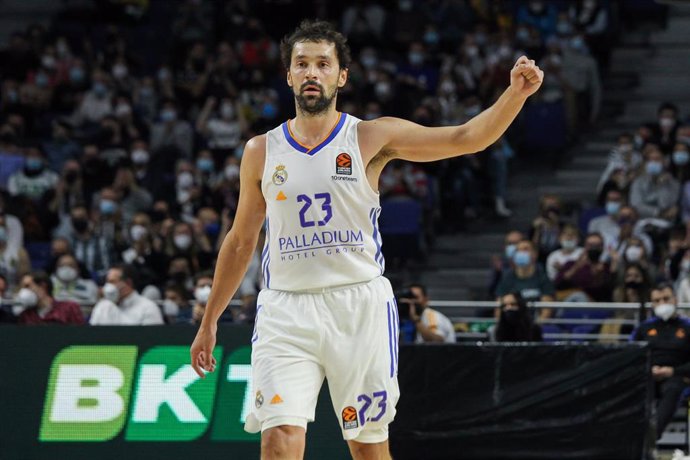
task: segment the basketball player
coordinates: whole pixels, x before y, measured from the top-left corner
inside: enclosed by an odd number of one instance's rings
[[[262,433],[262,459],[302,459],[307,422],[313,421],[317,397],[325,377],[328,381],[332,401],[343,434],[355,459],[388,459],[388,425],[393,419],[399,394],[397,379],[398,315],[391,286],[386,278],[377,221],[380,211],[377,183],[382,170],[389,160],[431,161],[482,151],[498,139],[518,114],[526,99],[542,84],[543,74],[533,61],[521,56],[511,73],[510,86],[493,106],[461,126],[427,128],[405,120],[386,117],[365,122],[335,110],[338,89],[346,85],[350,55],[344,37],[325,22],[304,22],[281,42],[281,55],[287,70],[287,82],[295,94],[296,117],[247,143],[242,161],[239,205],[233,226],[220,248],[213,286],[201,326],[191,348],[192,365],[200,376],[213,371],[217,362],[211,355],[216,342],[217,320],[238,287],[251,258],[260,231],[265,221],[266,235],[262,266],[266,287],[258,297],[252,355],[254,408],[247,418],[245,430]]]

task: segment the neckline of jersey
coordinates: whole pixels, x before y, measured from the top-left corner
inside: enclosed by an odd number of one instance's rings
[[[296,139],[289,126],[289,120],[283,123],[282,126],[283,132],[287,142],[299,152],[312,156],[322,149],[327,145],[335,138],[342,128],[348,115],[342,112],[338,112],[338,119],[325,138],[313,147],[309,147],[302,144]]]

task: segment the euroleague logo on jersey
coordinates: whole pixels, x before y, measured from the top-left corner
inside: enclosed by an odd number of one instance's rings
[[[339,154],[336,158],[336,174],[341,175],[352,175],[352,160],[351,156],[347,153],[344,152]]]

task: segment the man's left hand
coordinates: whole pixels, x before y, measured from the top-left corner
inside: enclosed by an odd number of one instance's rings
[[[537,91],[543,82],[544,72],[536,65],[534,60],[529,60],[526,56],[522,55],[517,61],[510,74],[511,87],[519,94],[525,97],[529,97]]]
[[[674,375],[674,368],[669,366],[652,366],[652,374],[657,380],[661,380],[669,378]]]

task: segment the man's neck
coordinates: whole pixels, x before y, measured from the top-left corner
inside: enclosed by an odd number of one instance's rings
[[[313,146],[322,141],[328,134],[336,123],[340,115],[334,107],[321,115],[311,116],[304,114],[297,108],[297,114],[290,124],[290,128],[295,137],[302,143],[308,146]]]
[[[535,273],[536,269],[537,268],[533,265],[529,265],[531,266],[523,267],[516,267],[515,271],[516,275],[520,278],[526,278],[530,277]]]

